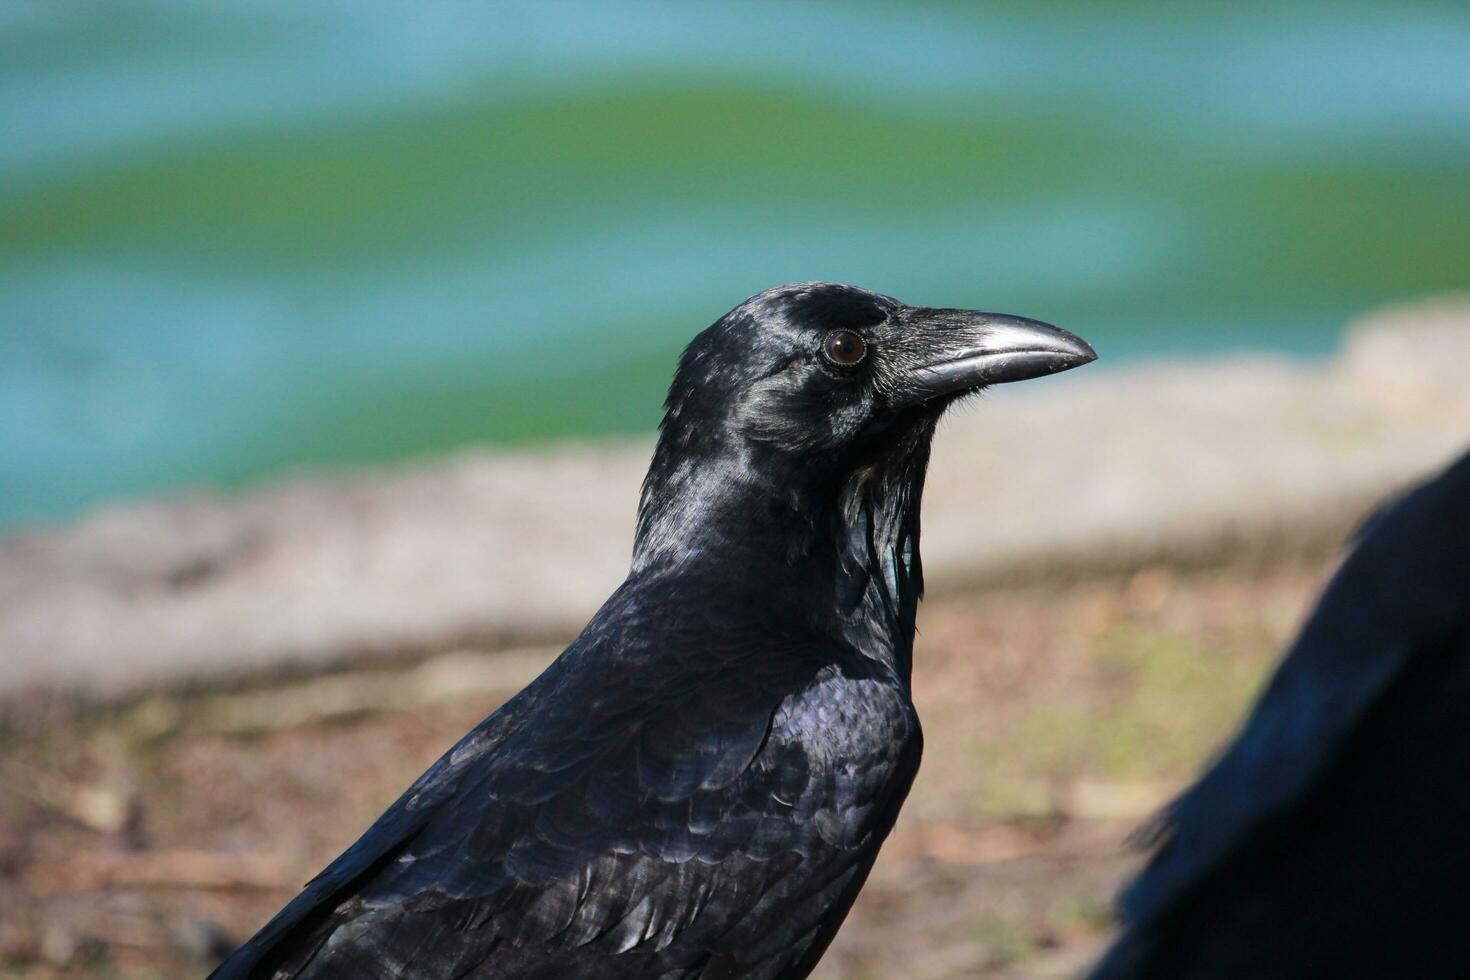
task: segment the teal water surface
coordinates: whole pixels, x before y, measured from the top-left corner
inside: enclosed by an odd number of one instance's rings
[[[294,467],[392,460],[464,445],[648,430],[681,343],[742,297],[777,282],[821,278],[856,282],[916,302],[984,307],[1039,316],[1083,333],[1109,361],[1265,347],[1310,356],[1330,350],[1348,317],[1376,303],[1470,285],[1470,7],[1434,3],[1164,4],[415,3],[262,0],[0,3],[0,524],[59,518],[109,500],[196,487],[234,486]]]

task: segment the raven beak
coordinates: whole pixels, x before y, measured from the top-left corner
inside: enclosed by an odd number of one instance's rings
[[[974,311],[942,309],[918,309],[911,312],[911,325],[922,353],[905,371],[899,400],[904,406],[977,389],[990,385],[1032,379],[1074,368],[1094,361],[1098,355],[1087,342],[1064,329],[1023,317]]]

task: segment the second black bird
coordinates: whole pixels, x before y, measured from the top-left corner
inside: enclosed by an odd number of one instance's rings
[[[798,978],[807,976],[837,931],[892,827],[919,764],[922,736],[908,690],[915,615],[922,588],[918,512],[932,433],[946,405],[984,386],[1050,374],[1094,360],[1092,348],[1066,331],[1019,317],[911,306],[853,287],[813,282],[773,289],[744,302],[698,336],[683,354],[640,503],[630,575],[553,666],[443,756],[352,846],[215,972],[217,977]]]
[[[1093,980],[1310,980],[1314,978],[1462,978],[1470,975],[1463,903],[1470,892],[1470,723],[1470,454],[1382,510],[1365,527],[1230,746],[1151,828],[1157,851],[1123,896],[1124,932],[1093,975]]]

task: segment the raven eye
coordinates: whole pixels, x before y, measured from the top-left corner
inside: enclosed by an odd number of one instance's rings
[[[840,366],[852,366],[861,362],[866,354],[867,344],[859,334],[848,330],[837,330],[828,334],[824,342],[823,351],[828,360]]]

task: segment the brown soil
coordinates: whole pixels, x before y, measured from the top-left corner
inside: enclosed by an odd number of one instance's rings
[[[912,797],[861,899],[816,975],[826,980],[873,978],[1045,977],[1074,975],[1097,953],[1110,931],[1110,897],[1137,859],[1123,848],[1123,838],[1187,779],[1225,738],[1322,581],[1324,561],[1183,574],[1153,567],[1125,579],[1007,589],[931,601],[922,612],[914,686],[926,731],[926,759]],[[546,663],[554,649],[492,653],[457,652],[414,664],[281,682],[245,690],[162,697],[107,710],[33,709],[0,742],[0,975],[23,977],[201,977],[217,949],[246,936],[364,828],[424,766]]]

